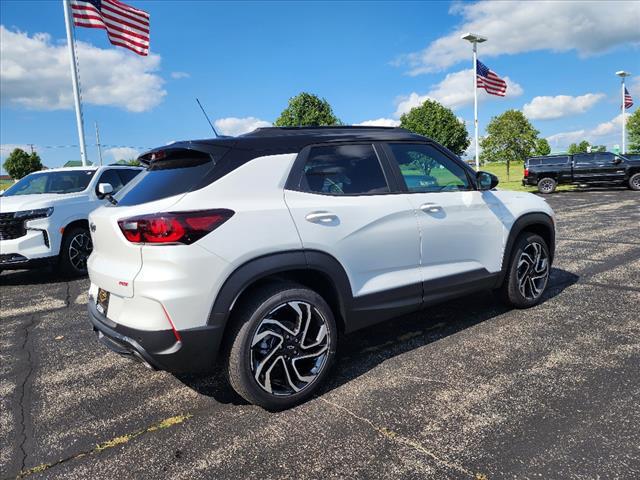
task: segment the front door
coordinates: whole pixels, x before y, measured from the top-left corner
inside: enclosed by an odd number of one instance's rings
[[[452,289],[476,280],[480,283],[501,269],[503,245],[507,231],[503,223],[505,210],[492,192],[477,191],[462,165],[432,144],[391,143],[387,145],[387,152],[396,162],[407,189],[407,197],[416,211],[421,233],[421,261],[425,300],[441,293],[441,287],[446,294],[448,286]]]

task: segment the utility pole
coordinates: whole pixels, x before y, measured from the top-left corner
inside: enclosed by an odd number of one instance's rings
[[[94,122],[95,126],[96,144],[97,145],[99,156],[100,165],[102,166],[103,165],[103,161],[101,147],[100,141],[99,132],[97,121]]]

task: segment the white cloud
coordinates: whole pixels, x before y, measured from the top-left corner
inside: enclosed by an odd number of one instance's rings
[[[605,97],[602,93],[589,93],[584,95],[572,97],[567,95],[547,96],[539,96],[535,97],[528,103],[523,106],[523,113],[531,120],[555,119],[584,113]]]
[[[400,121],[395,119],[385,118],[380,118],[373,120],[367,120],[353,125],[358,126],[375,126],[392,127],[396,127],[400,125]]]
[[[112,156],[114,161],[136,159],[140,154],[139,150],[129,147],[115,147],[109,149],[105,151],[105,154]]]
[[[546,138],[554,150],[565,149],[570,144],[585,140],[592,144],[604,144],[608,145],[619,144],[621,140],[622,118],[622,114],[619,114],[611,120],[606,122],[601,123],[592,128],[557,133]],[[627,119],[629,115],[627,112]]]
[[[219,134],[235,136],[250,132],[258,128],[272,126],[272,123],[255,117],[246,117],[242,118],[232,117],[228,117],[215,120],[214,125]]]
[[[625,43],[640,44],[640,9],[635,1],[533,1],[529,2],[495,1],[482,1],[475,3],[456,3],[449,13],[462,15],[463,21],[455,31],[432,42],[424,50],[401,56],[396,63],[408,65],[410,76],[444,69],[463,61],[471,62],[471,45],[460,38],[464,33],[471,32],[485,36],[489,39],[479,46],[480,58],[540,50],[548,50],[560,52],[575,50],[583,56],[604,52]]]
[[[190,78],[191,76],[190,74],[186,72],[176,71],[175,72],[171,72],[171,77],[174,79],[181,79]]]
[[[40,110],[70,109],[73,105],[73,98],[67,45],[63,42],[54,42],[49,34],[37,33],[32,36],[22,32],[9,30],[0,24],[0,98],[2,103]],[[89,104],[118,107],[133,112],[147,111],[160,104],[166,94],[162,78],[155,73],[159,68],[161,59],[159,55],[141,57],[120,49],[102,49],[83,42],[77,42],[77,54],[80,67],[80,79],[83,101]]]
[[[425,100],[430,99],[435,100],[447,107],[455,109],[472,103],[474,98],[473,89],[473,69],[468,69],[448,74],[440,83],[435,85],[425,94],[419,94],[415,92],[405,96],[401,96],[396,100],[397,104],[397,108],[394,116],[398,117],[415,107],[421,105]],[[506,97],[516,97],[522,95],[523,91],[522,87],[508,77],[501,77],[507,82],[507,90]],[[490,98],[494,99],[498,99],[499,97],[489,95],[482,89],[478,89],[478,101],[484,101]]]

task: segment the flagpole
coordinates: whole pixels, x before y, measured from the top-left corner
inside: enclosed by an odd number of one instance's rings
[[[473,55],[474,75],[473,73],[474,81],[474,116],[475,138],[475,159],[476,171],[480,171],[479,156],[479,136],[478,113],[478,93],[477,84],[477,42],[473,42]]]
[[[621,119],[622,123],[622,145],[621,154],[624,155],[625,153],[626,130],[625,113],[625,78],[624,76],[620,78],[622,79],[621,86],[621,98],[622,102],[621,103],[622,115]]]
[[[475,161],[476,171],[480,171],[479,152],[479,136],[478,113],[477,65],[477,44],[480,43],[485,42],[488,38],[472,33],[467,33],[460,38],[469,41],[473,46],[473,78],[474,100],[474,127],[475,131],[474,135],[475,149]]]
[[[83,166],[87,166],[87,160],[85,140],[83,120],[80,99],[77,67],[75,49],[73,40],[72,21],[68,0],[62,0],[64,9],[66,30],[69,53],[70,61],[76,118],[80,149],[81,161]]]
[[[622,142],[621,146],[622,148],[620,153],[623,155],[625,154],[626,132],[626,122],[625,115],[626,111],[625,104],[625,77],[632,75],[628,72],[622,70],[615,72],[617,76],[621,77],[621,110],[622,114],[621,118],[622,124]]]

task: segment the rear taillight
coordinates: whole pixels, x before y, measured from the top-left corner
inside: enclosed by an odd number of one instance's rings
[[[529,176],[529,172],[528,168],[525,168],[524,171],[524,177],[528,177]]]
[[[190,244],[198,240],[217,228],[233,216],[234,212],[226,209],[180,212],[160,213],[127,218],[119,220],[118,224],[126,239],[133,243],[166,244]]]

